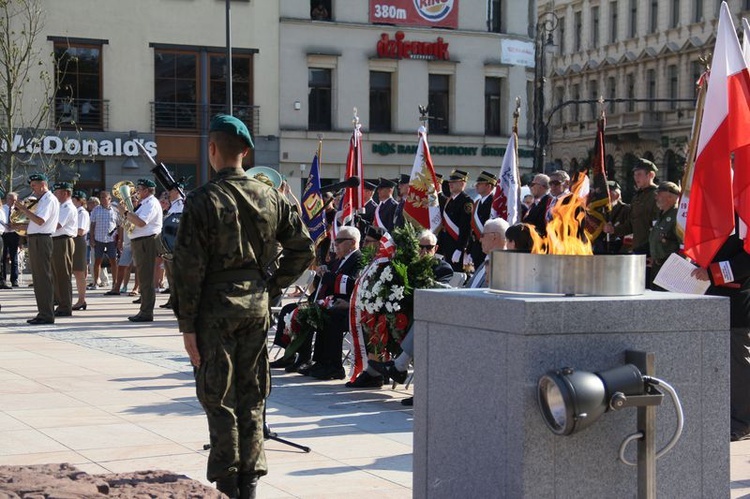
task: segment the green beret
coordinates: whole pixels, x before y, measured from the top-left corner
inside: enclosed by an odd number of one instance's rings
[[[668,192],[675,195],[679,196],[681,194],[681,190],[679,186],[672,182],[666,181],[660,183],[657,190],[660,192]]]
[[[29,183],[33,181],[48,181],[48,177],[43,173],[36,173],[29,175],[28,180]]]
[[[58,190],[67,190],[71,192],[73,191],[73,186],[71,183],[67,182],[57,182],[53,184],[53,188],[52,189],[53,191]]]
[[[81,200],[86,200],[88,196],[87,196],[86,192],[85,192],[81,190],[76,190],[78,191],[74,191],[72,197]]]
[[[217,114],[211,119],[209,132],[223,132],[233,136],[240,137],[249,147],[254,148],[254,144],[250,133],[246,125],[240,120],[232,116],[224,114]]]
[[[638,158],[638,161],[632,169],[633,171],[638,170],[644,170],[654,172],[658,172],[657,166],[651,161],[647,159],[643,158]]]
[[[137,180],[136,185],[139,186],[151,188],[155,188],[156,186],[155,182],[149,179],[142,178]]]

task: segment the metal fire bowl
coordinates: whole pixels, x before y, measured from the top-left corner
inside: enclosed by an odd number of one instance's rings
[[[489,283],[492,290],[519,293],[606,296],[622,296],[641,295],[645,292],[646,255],[598,255],[584,256],[562,255],[543,255],[505,251],[493,251],[490,255]]]

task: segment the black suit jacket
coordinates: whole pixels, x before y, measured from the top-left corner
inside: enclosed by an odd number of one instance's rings
[[[443,259],[437,258],[433,266],[433,272],[436,281],[444,284],[448,284],[452,278],[454,273],[453,269],[450,264]]]
[[[399,204],[391,197],[390,197],[380,203],[378,211],[379,217],[383,227],[389,232],[393,231],[394,225],[394,217],[396,208]]]
[[[364,206],[364,212],[360,215],[362,219],[367,220],[368,224],[372,224],[375,216],[375,211],[377,207],[377,203],[373,200],[369,199],[367,203]]]
[[[325,272],[321,278],[320,291],[317,299],[321,299],[326,296],[331,296],[348,300],[354,288],[354,284],[364,266],[363,261],[363,256],[359,250],[355,250],[344,262],[342,265],[337,261],[332,270]],[[341,279],[343,275],[347,279]]]
[[[546,215],[547,209],[553,197],[549,194],[545,194],[540,200],[529,209],[523,221],[524,222],[535,226],[538,232],[542,235],[546,235]]]
[[[446,215],[455,223],[459,230],[457,240],[447,233],[445,226],[445,220],[443,228],[438,237],[439,252],[451,263],[453,253],[457,250],[462,253],[466,251],[471,231],[471,218],[474,206],[472,199],[465,193],[461,191],[455,198],[449,199],[444,208],[444,219]],[[454,270],[463,266],[461,261],[457,265],[453,265]]]
[[[472,230],[469,247],[469,252],[476,268],[484,261],[486,254],[482,251],[480,238]],[[490,218],[493,199],[493,195],[488,195],[486,200],[483,202],[479,199],[475,204],[475,212],[483,225]]]

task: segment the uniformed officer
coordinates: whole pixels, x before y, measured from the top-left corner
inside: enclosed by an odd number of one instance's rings
[[[38,201],[32,211],[22,203],[16,203],[16,209],[24,214],[29,221],[27,231],[28,249],[38,313],[36,317],[26,321],[31,324],[54,324],[54,295],[52,269],[52,234],[57,228],[60,206],[59,202],[49,189],[46,174],[36,173],[29,176],[29,183],[33,193]],[[21,227],[15,226],[16,230]]]
[[[53,192],[60,205],[58,223],[55,231],[52,235],[53,248],[52,259],[52,265],[54,288],[54,298],[58,305],[54,313],[55,316],[72,316],[72,288],[71,281],[73,266],[74,243],[73,239],[77,234],[78,227],[77,218],[77,211],[72,201],[72,184],[65,182],[58,182],[53,185]]]
[[[469,176],[465,171],[454,169],[451,173],[448,180],[451,196],[447,201],[442,214],[442,230],[438,237],[438,245],[441,253],[455,271],[463,272],[463,260],[467,247],[471,230],[471,219],[474,208],[472,200],[464,191]]]
[[[392,198],[393,190],[396,186],[395,182],[389,179],[384,178],[380,178],[377,191],[379,202],[375,212],[374,225],[383,228],[389,232],[393,230],[394,215],[398,203]]]
[[[493,174],[483,170],[476,179],[475,188],[480,198],[474,202],[474,207],[471,222],[471,236],[469,246],[469,252],[476,269],[484,262],[486,255],[483,251],[481,239],[484,231],[484,224],[490,219],[494,194],[497,183],[497,177]]]
[[[253,145],[249,131],[243,122],[231,116],[217,115],[211,120],[208,147],[209,161],[216,174],[212,180],[189,194],[186,201],[174,250],[174,280],[173,305],[186,350],[195,369],[197,395],[207,415],[211,448],[208,459],[207,478],[229,497],[254,497],[258,477],[268,473],[263,446],[263,423],[264,401],[270,388],[266,342],[269,297],[275,298],[303,272],[314,259],[313,243],[299,216],[282,193],[255,179],[246,177],[241,163]],[[278,258],[278,268],[273,276],[268,276],[265,269]],[[278,243],[284,249],[280,256],[277,252]]]
[[[399,201],[394,214],[394,228],[404,227],[405,222],[404,214],[403,212],[405,203],[409,190],[410,176],[407,174],[401,174],[399,178],[398,187],[399,197]]]
[[[364,183],[364,197],[366,201],[364,204],[364,212],[360,216],[360,218],[370,225],[373,223],[376,209],[378,205],[373,199],[373,194],[378,185],[373,182],[365,180]]]
[[[655,290],[664,290],[652,282],[671,253],[679,252],[680,240],[676,232],[677,207],[681,191],[679,186],[672,182],[661,182],[657,189],[656,203],[660,211],[659,215],[650,231],[649,240],[651,263],[651,288]]]

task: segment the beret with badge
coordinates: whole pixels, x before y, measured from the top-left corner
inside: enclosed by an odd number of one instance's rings
[[[250,133],[246,125],[240,120],[232,116],[224,114],[217,114],[211,119],[209,130],[211,132],[222,132],[232,136],[236,136],[242,139],[249,147],[254,148],[254,144]]]
[[[88,196],[87,196],[86,192],[81,190],[76,190],[78,191],[74,191],[72,197],[81,200],[86,200]]]
[[[643,170],[652,172],[657,173],[658,169],[656,165],[651,161],[645,158],[638,158],[637,161],[638,161],[632,169],[633,171],[638,170]]]
[[[42,173],[34,173],[29,175],[28,180],[29,183],[35,181],[48,181],[48,178],[46,174]]]
[[[157,187],[156,186],[155,182],[149,179],[143,178],[141,178],[137,180],[136,185],[142,187],[153,188]]]
[[[672,182],[666,181],[662,182],[658,185],[657,192],[667,192],[678,196],[681,195],[681,190],[679,186]]]
[[[73,190],[73,186],[71,183],[67,182],[57,182],[53,184],[53,186],[52,191],[61,190],[66,190],[71,192],[71,194]]]

